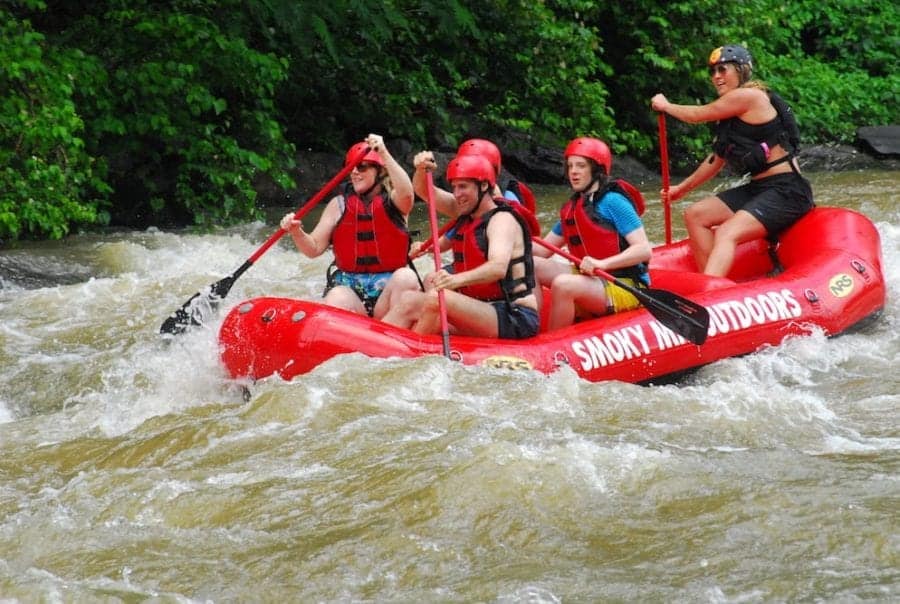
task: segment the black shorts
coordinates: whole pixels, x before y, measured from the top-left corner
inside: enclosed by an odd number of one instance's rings
[[[763,224],[769,236],[775,237],[792,225],[814,207],[812,190],[808,180],[795,172],[778,174],[757,180],[752,180],[747,184],[716,194],[734,213],[741,209],[747,211]]]
[[[534,309],[514,304],[508,304],[505,300],[491,303],[494,307],[497,315],[498,325],[498,338],[503,339],[523,339],[537,335],[539,328],[539,315]]]

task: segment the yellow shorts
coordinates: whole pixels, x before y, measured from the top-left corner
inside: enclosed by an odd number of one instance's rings
[[[640,301],[630,292],[601,277],[597,277],[603,281],[604,289],[607,301],[607,314],[610,314],[635,309],[641,305]],[[633,278],[618,278],[619,281],[636,288],[641,288],[645,287],[643,283],[637,284]],[[585,311],[576,304],[576,316],[592,316],[592,314]],[[578,268],[579,267],[572,266],[572,274],[582,274]]]
[[[607,299],[609,312],[621,312],[633,309],[639,307],[641,303],[635,295],[609,281],[605,281],[604,286]],[[636,288],[643,287],[643,285],[637,285],[633,279],[629,278],[619,278],[619,281]]]

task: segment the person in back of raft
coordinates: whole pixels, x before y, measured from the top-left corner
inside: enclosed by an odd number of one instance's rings
[[[751,79],[752,59],[748,51],[738,44],[715,48],[708,60],[709,74],[718,95],[716,101],[703,105],[678,105],[669,102],[663,94],[656,94],[651,101],[652,108],[688,123],[717,122],[712,154],[686,179],[668,190],[668,201],[675,201],[714,176],[727,164],[738,174],[750,173],[750,182],[695,202],[683,213],[690,243],[699,270],[708,275],[726,277],[732,267],[737,245],[745,241],[766,237],[773,239],[814,207],[811,185],[800,173],[795,155],[799,142],[799,131],[790,107],[762,83]]]
[[[571,264],[553,261],[551,251],[541,246],[535,248],[535,266],[539,282],[551,289],[547,331],[573,324],[576,320],[633,309],[641,304],[632,293],[604,279],[593,276],[595,269],[600,269],[635,287],[647,287],[650,283],[648,267],[652,249],[639,214],[643,209],[643,200],[635,187],[620,179],[610,180],[612,157],[609,148],[601,139],[580,137],[570,141],[565,150],[566,173],[573,194],[560,210],[560,219],[544,239],[556,247],[566,246],[571,254],[583,258],[576,271]]]
[[[512,204],[493,196],[496,174],[490,160],[478,155],[465,155],[454,158],[448,165],[447,178],[451,185],[456,208],[452,212],[458,216],[452,243],[454,256],[452,272],[443,269],[429,274],[425,279],[425,291],[408,291],[403,293],[398,306],[392,307],[383,320],[388,323],[424,334],[441,333],[441,321],[438,291],[443,290],[449,327],[456,334],[506,339],[521,339],[536,335],[539,327],[538,303],[534,290],[535,284],[531,236],[536,223],[529,223]]]
[[[325,207],[317,224],[311,232],[304,231],[302,223],[291,212],[282,218],[280,225],[292,238],[298,250],[309,258],[319,257],[329,246],[333,246],[334,262],[329,267],[323,303],[380,319],[393,303],[397,303],[402,291],[419,288],[416,272],[396,270],[407,266],[411,240],[407,226],[408,216],[413,206],[414,196],[410,177],[388,151],[380,134],[370,134],[365,141],[353,145],[346,154],[345,164],[357,156],[362,148],[370,147],[362,160],[350,173],[350,183],[346,185],[342,193],[332,198]]]

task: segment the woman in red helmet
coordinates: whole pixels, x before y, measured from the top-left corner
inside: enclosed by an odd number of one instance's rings
[[[385,322],[423,333],[440,333],[440,311],[438,291],[444,289],[448,323],[455,334],[511,339],[519,339],[535,336],[539,326],[531,244],[531,229],[510,205],[495,200],[493,194],[497,173],[488,159],[479,155],[462,155],[453,159],[448,166],[447,178],[452,187],[455,207],[453,212],[457,217],[452,245],[454,260],[452,272],[443,269],[428,275],[425,280],[426,292],[408,291],[403,293],[399,305],[393,307],[384,318]]]
[[[634,295],[608,281],[593,276],[594,269],[601,269],[636,287],[649,286],[647,266],[651,255],[651,247],[639,215],[643,210],[643,201],[635,189],[623,181],[609,179],[612,157],[608,146],[598,138],[580,137],[570,141],[565,150],[566,172],[573,194],[560,210],[560,219],[544,240],[558,247],[566,246],[572,254],[583,259],[575,272],[569,263],[564,264],[551,259],[552,252],[542,247],[535,247],[535,266],[539,282],[550,288],[551,303],[547,329],[551,330],[572,324],[575,320],[637,308],[640,303]]]
[[[675,201],[713,177],[727,164],[738,174],[750,174],[749,183],[704,198],[688,207],[683,215],[698,269],[709,275],[726,277],[732,266],[737,245],[745,241],[766,237],[774,239],[814,207],[813,196],[809,182],[801,175],[795,156],[799,142],[799,132],[791,108],[759,81],[751,80],[752,58],[744,46],[728,45],[713,50],[708,61],[709,75],[718,95],[716,101],[703,105],[679,105],[671,103],[660,93],[651,99],[652,108],[688,123],[717,122],[712,154],[688,177],[668,190],[669,201]]]
[[[406,223],[414,201],[412,185],[408,175],[388,151],[380,134],[370,134],[365,141],[356,144],[348,151],[345,162],[356,157],[365,146],[370,149],[350,174],[350,182],[343,191],[328,202],[313,230],[308,234],[293,213],[286,214],[281,221],[281,228],[290,234],[298,250],[310,258],[319,257],[329,246],[333,247],[334,261],[328,273],[323,303],[380,319],[403,291],[420,287],[413,271],[400,271],[407,265],[410,238]]]

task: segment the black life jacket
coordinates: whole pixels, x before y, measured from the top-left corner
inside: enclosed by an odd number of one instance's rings
[[[796,156],[800,143],[799,129],[793,112],[789,105],[776,93],[768,92],[770,100],[777,113],[776,117],[764,124],[752,125],[734,117],[719,121],[716,125],[716,134],[713,147],[715,153],[726,161],[731,169],[738,174],[759,174],[776,165],[789,161]],[[778,144],[786,150],[785,156],[773,162],[768,162],[769,150]],[[790,162],[792,169],[796,170],[794,162]]]
[[[499,212],[510,212],[518,222],[523,233],[524,252],[522,256],[511,259],[504,277],[496,282],[469,285],[459,289],[459,292],[484,301],[504,300],[508,303],[531,294],[536,284],[531,239],[533,227],[514,206],[522,204],[511,203],[495,198],[497,207],[474,219],[469,215],[461,217],[455,221],[455,230],[452,241],[454,273],[459,273],[476,268],[487,261],[488,245],[486,234],[487,226],[491,218]],[[524,275],[518,278],[513,277],[513,267],[518,264],[524,264]],[[527,286],[522,291],[514,291],[523,284]]]

